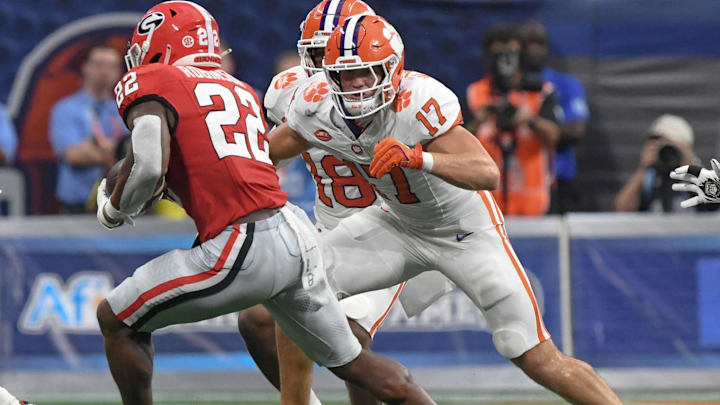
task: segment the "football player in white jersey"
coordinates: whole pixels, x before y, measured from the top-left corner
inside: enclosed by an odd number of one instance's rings
[[[323,67],[326,78],[313,76],[298,88],[286,114],[286,122],[270,133],[270,156],[274,163],[293,157],[313,147],[319,147],[353,164],[364,173],[383,198],[382,205],[370,207],[345,219],[322,238],[329,281],[340,298],[397,284],[428,270],[437,269],[460,287],[485,315],[497,350],[537,382],[575,404],[621,404],[620,400],[588,364],[564,355],[554,345],[545,327],[526,275],[508,240],[501,213],[488,190],[496,189],[499,179],[498,168],[477,139],[460,125],[462,121],[459,103],[453,92],[432,77],[414,72],[404,73],[404,46],[396,30],[383,18],[376,16],[352,16],[336,29],[327,42]]]
[[[301,60],[301,65],[285,70],[275,76],[265,94],[264,102],[268,117],[277,127],[285,121],[285,113],[297,88],[315,74],[322,78],[322,60],[327,40],[334,29],[352,15],[375,14],[371,7],[361,0],[323,0],[311,10],[301,25],[301,37],[297,45]],[[317,186],[317,191],[314,208],[318,231],[323,232],[334,228],[341,219],[372,205],[380,202],[372,186],[358,170],[354,164],[345,162],[319,148],[312,148],[301,155]],[[311,377],[312,363],[304,361],[297,362],[286,358],[280,385],[277,360],[274,352],[275,344],[269,340],[274,337],[274,322],[269,312],[261,304],[241,312],[238,317],[238,326],[250,353],[265,376],[276,386],[282,385],[283,404],[295,403],[306,404],[307,393],[302,392],[307,386],[304,382]],[[374,335],[396,301],[405,283],[365,293],[343,299],[340,304],[349,319],[351,328],[363,347],[369,349]],[[377,400],[366,391],[349,384],[347,385],[352,405],[379,404]],[[278,343],[281,349],[286,345],[296,345],[278,331]],[[310,391],[309,404],[319,404],[319,399]],[[288,370],[290,364],[300,364],[304,366],[299,370]],[[288,352],[306,357],[302,352],[292,350]]]
[[[670,177],[681,182],[672,185],[673,190],[680,192],[684,192],[695,193],[696,195],[680,203],[683,208],[689,208],[701,204],[716,203],[720,203],[720,162],[715,159],[711,159],[712,170],[693,165],[685,165],[677,168],[670,173]]]

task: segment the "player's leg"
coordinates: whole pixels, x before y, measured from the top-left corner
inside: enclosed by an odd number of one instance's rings
[[[314,361],[328,368],[340,377],[370,391],[375,397],[387,403],[410,404],[429,404],[433,403],[427,394],[414,382],[405,368],[391,359],[362,350],[357,340],[353,336],[339,303],[333,298],[333,294],[327,284],[321,284],[310,294],[299,285],[294,289],[287,289],[264,303],[286,335],[292,339]],[[312,225],[303,213],[298,213],[304,219],[307,229],[312,229]],[[323,302],[321,306],[317,306],[317,302]],[[367,266],[361,268],[366,271]]]
[[[346,381],[346,385],[351,405],[380,405],[380,403],[369,391],[354,384]],[[349,320],[350,327],[354,334],[357,338],[364,350],[368,350],[369,351],[372,345],[372,338],[367,330],[355,321],[353,320]]]
[[[351,329],[363,348],[370,351],[373,341],[373,337],[389,314],[393,306],[397,302],[405,283],[385,289],[367,292],[349,297],[340,301],[341,306],[349,321]],[[379,405],[377,399],[367,391],[350,383],[346,383],[350,399],[351,405]]]
[[[513,358],[512,362],[523,370],[533,380],[561,396],[569,402],[575,404],[623,404],[608,385],[588,363],[565,355],[559,351],[552,341],[552,339],[548,339],[529,350],[517,358]]]
[[[19,400],[16,398],[9,392],[4,388],[0,385],[0,405],[33,405],[25,401]]]
[[[268,301],[266,305],[281,328],[313,361],[325,366],[342,379],[370,392],[375,398],[390,404],[430,404],[434,403],[423,389],[417,385],[403,366],[388,358],[362,349],[352,334],[339,306],[327,289],[328,303],[317,310],[309,311],[299,306],[287,305],[298,297],[298,291],[288,291]]]
[[[498,225],[492,228],[475,232],[461,243],[469,245],[453,251],[445,251],[437,266],[468,295],[483,312],[493,335],[493,343],[500,354],[511,360],[536,382],[561,396],[573,404],[621,404],[620,400],[589,365],[564,355],[553,344],[542,320],[541,314],[527,276],[512,248],[502,225]]]
[[[275,360],[279,363],[281,400],[281,405],[312,405],[312,386],[314,362],[298,347],[296,343],[283,333],[282,328],[276,328],[277,348],[278,358]]]
[[[238,329],[245,342],[247,349],[249,353],[260,370],[265,377],[276,389],[280,390],[280,374],[278,366],[278,354],[275,342],[275,321],[265,307],[261,305],[257,305],[242,311],[238,315]]]
[[[98,318],[104,338],[109,365],[125,404],[142,405],[152,403],[151,385],[153,352],[150,340],[150,332],[168,325],[198,321],[245,308],[271,297],[276,291],[296,282],[300,273],[300,262],[297,257],[288,254],[285,243],[279,241],[276,228],[279,219],[273,217],[255,224],[246,224],[229,227],[214,238],[190,250],[173,250],[149,262],[137,269],[133,275],[111,291],[98,309]],[[280,273],[274,269],[284,269]]]
[[[123,404],[152,404],[152,396],[151,383],[153,371],[153,349],[150,333],[136,331],[126,325],[115,315],[107,301],[103,300],[97,310],[97,316],[104,341],[106,355],[112,376],[119,389]]]

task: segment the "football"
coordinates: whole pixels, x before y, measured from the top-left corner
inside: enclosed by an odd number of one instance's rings
[[[110,169],[105,176],[106,180],[106,189],[109,196],[113,191],[117,183],[121,170],[122,165],[125,159],[123,158],[116,162]]]

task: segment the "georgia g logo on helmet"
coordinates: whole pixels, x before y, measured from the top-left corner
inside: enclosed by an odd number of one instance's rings
[[[162,12],[153,12],[144,18],[138,25],[137,31],[139,35],[147,35],[151,29],[156,29],[161,26],[164,21],[165,17]]]

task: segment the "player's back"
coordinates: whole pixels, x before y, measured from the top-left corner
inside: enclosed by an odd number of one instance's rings
[[[276,173],[268,156],[269,146],[266,135],[267,129],[257,97],[252,88],[219,69],[205,69],[189,66],[172,66],[161,64],[151,64],[134,68],[124,76],[116,92],[120,112],[125,118],[130,106],[143,101],[158,101],[168,109],[176,122],[175,128],[171,128],[171,144],[170,161],[166,179],[169,188],[177,195],[197,226],[200,239],[204,241],[214,236],[232,222],[257,210],[282,206],[287,201],[287,195],[281,191]]]

